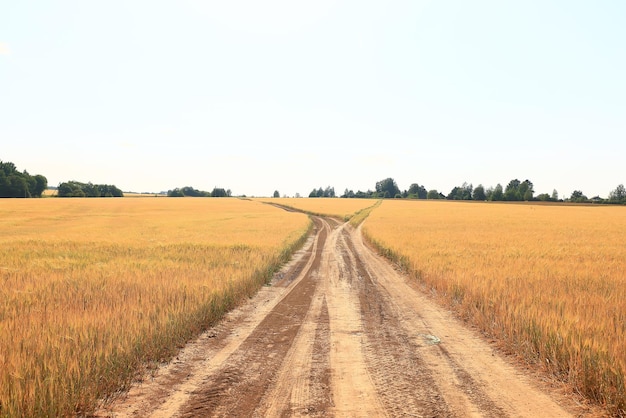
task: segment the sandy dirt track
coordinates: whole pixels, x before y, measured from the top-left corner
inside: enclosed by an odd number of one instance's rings
[[[364,244],[359,230],[330,219],[315,217],[315,232],[306,245],[278,275],[272,285],[264,288],[244,306],[228,314],[224,321],[187,346],[174,361],[132,387],[129,393],[106,405],[96,415],[102,417],[170,417],[227,416],[243,417],[328,416],[372,417],[376,416],[457,417],[558,417],[584,415],[586,410],[562,396],[551,397],[534,379],[507,363],[490,345],[409,284],[406,277]]]

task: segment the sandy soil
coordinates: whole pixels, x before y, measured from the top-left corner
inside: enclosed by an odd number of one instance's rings
[[[432,302],[384,259],[380,257],[363,242],[360,231],[331,219],[315,218],[316,231],[305,246],[277,276],[271,286],[265,287],[248,303],[227,315],[225,320],[185,348],[174,361],[134,385],[128,393],[103,406],[96,415],[102,417],[165,417],[240,416],[244,417],[317,416],[523,417],[597,416],[598,412],[577,403],[573,397],[552,389],[546,382],[512,364],[478,334],[457,321],[450,313]]]

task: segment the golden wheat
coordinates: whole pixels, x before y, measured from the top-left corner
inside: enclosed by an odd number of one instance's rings
[[[263,198],[257,200],[267,203],[276,204],[304,211],[316,215],[335,217],[346,221],[363,210],[371,207],[377,203],[377,200],[369,199],[341,198]]]
[[[140,367],[148,361],[161,361],[171,356],[176,348],[208,326],[244,297],[256,291],[308,230],[310,222],[305,215],[287,212],[255,202],[231,199],[48,199],[4,200],[0,206],[0,313],[0,416],[51,416],[85,414],[92,410],[98,400],[127,384]]]
[[[577,390],[602,403],[613,413],[624,413],[626,402],[624,379],[626,375],[626,237],[626,207],[563,206],[413,201],[386,201],[365,220],[364,231],[367,237],[389,256],[399,261],[426,284],[430,290],[447,301],[463,316],[491,335],[507,342],[508,347],[536,362],[540,362],[551,372],[575,386]]]

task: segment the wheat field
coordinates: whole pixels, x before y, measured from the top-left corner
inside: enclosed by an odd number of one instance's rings
[[[21,199],[0,201],[0,399],[0,416],[63,416],[90,413],[99,401],[128,384],[144,364],[165,361],[183,344],[261,286],[307,234],[311,224],[306,215],[285,211],[256,202],[234,199]]]
[[[505,342],[507,349],[524,356],[527,361],[540,364],[553,374],[616,414],[625,414],[626,402],[624,378],[626,374],[626,207],[471,203],[424,201],[384,201],[380,207],[372,212],[363,227],[365,236],[388,256],[402,264],[436,297],[453,307],[457,313],[491,336]]]
[[[346,221],[376,204],[378,200],[370,199],[342,198],[259,198],[258,200],[267,203],[276,204],[310,213],[316,215],[333,217]]]

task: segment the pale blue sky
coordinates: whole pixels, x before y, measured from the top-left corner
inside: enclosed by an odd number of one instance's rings
[[[553,188],[566,198],[577,188],[590,197],[606,195],[626,178],[626,1],[308,1],[84,1],[0,1],[0,160],[14,162],[19,169],[47,176],[50,185],[69,180],[114,184],[126,191],[159,191],[188,185],[199,189],[230,188],[234,194],[269,195],[276,189],[286,195],[307,194],[314,188],[333,186],[337,192],[373,189],[377,181],[392,176],[403,190],[415,182],[446,193],[465,182],[488,187],[516,178],[532,180],[536,193],[552,193]]]

